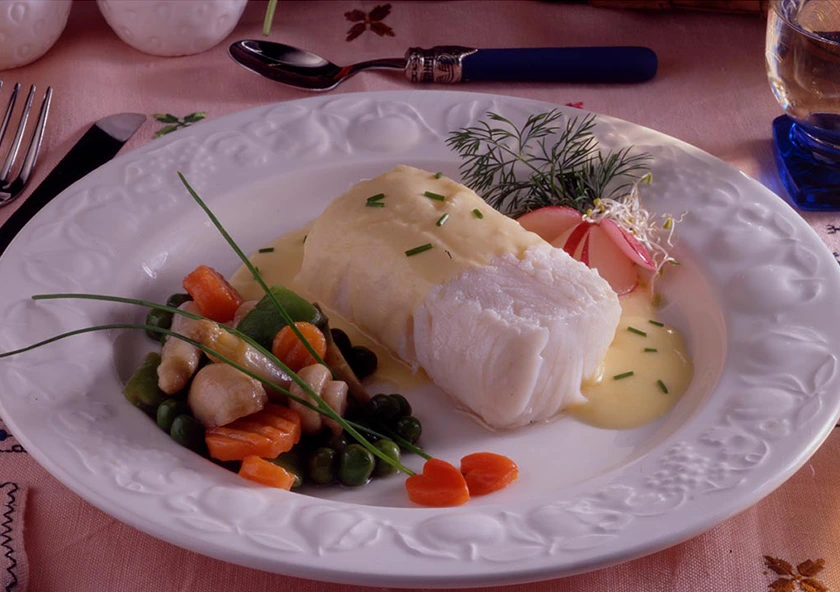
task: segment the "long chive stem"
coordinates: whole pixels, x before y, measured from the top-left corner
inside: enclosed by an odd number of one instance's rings
[[[259,272],[222,225],[219,220],[191,186],[182,173],[178,170],[177,174],[191,196],[205,212],[213,224],[251,273],[292,331],[303,344],[318,363],[324,364],[323,359],[297,327],[291,317],[264,281]]]
[[[277,4],[278,0],[269,0],[264,20],[262,32],[264,36],[269,36],[271,27],[275,14]]]
[[[282,386],[266,380],[243,366],[199,342],[180,334],[164,328],[145,324],[121,323],[116,323],[88,327],[63,333],[42,341],[13,351],[1,353],[0,359],[23,353],[54,342],[77,335],[99,331],[119,329],[136,329],[155,332],[179,339],[196,347],[210,356],[218,359],[266,385],[336,421],[364,447],[377,457],[412,477],[416,473],[382,452],[365,439],[359,432],[323,401],[324,400],[294,373],[289,372],[293,379],[298,378],[305,386],[304,390],[317,402],[318,406],[313,405],[307,401],[294,395]]]

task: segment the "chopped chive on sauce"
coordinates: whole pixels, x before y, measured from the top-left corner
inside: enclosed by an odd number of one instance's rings
[[[628,331],[639,335],[645,337],[647,336],[647,333],[631,326],[628,326],[627,329]]]
[[[435,179],[440,179],[443,175],[443,173],[441,172],[437,172],[434,176]]]
[[[445,196],[440,194],[429,191],[425,191],[423,195],[431,199],[438,201],[443,201],[445,200]]]
[[[431,243],[427,243],[405,251],[405,256],[410,257],[421,253],[433,248],[433,245]]]
[[[664,394],[668,394],[669,390],[662,380],[661,379],[657,381],[657,384]]]
[[[659,322],[654,320],[649,320],[648,322],[653,325],[660,327],[664,327],[665,326],[664,323]]]
[[[368,197],[366,201],[369,203],[376,202],[380,201],[380,200],[384,199],[385,195],[384,193],[381,193]]]
[[[366,207],[377,208],[384,208],[386,204],[376,201],[378,202],[368,202],[366,203]]]
[[[449,250],[445,250],[446,253],[451,260],[452,258],[452,256]]]
[[[614,380],[618,380],[630,377],[634,375],[634,371],[630,371],[615,375],[613,377]]]
[[[271,253],[275,251],[275,248],[271,247],[267,247],[269,248],[262,248],[258,250],[258,253]]]
[[[473,209],[472,212],[476,218],[481,219],[485,218],[484,217],[483,213],[479,210],[476,208],[477,209]]]
[[[308,234],[304,236],[302,242],[303,243],[305,244],[306,240],[307,240]]]
[[[445,213],[436,221],[436,226],[440,227],[444,225],[450,216],[450,214],[449,213]]]
[[[644,348],[644,352],[658,352],[657,348]]]

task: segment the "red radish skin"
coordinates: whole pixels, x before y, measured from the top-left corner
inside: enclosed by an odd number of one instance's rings
[[[653,271],[656,267],[652,257],[646,248],[629,232],[622,228],[612,220],[608,219],[604,219],[600,221],[600,225],[610,238],[633,263],[645,269]]]
[[[601,277],[605,279],[619,296],[632,292],[637,287],[639,276],[635,264],[628,258],[623,250],[606,231],[602,225],[595,225],[587,237],[590,243],[589,254],[589,267],[598,270]]]
[[[555,246],[559,246],[565,250],[568,254],[577,259],[580,260],[580,256],[576,255],[579,247],[581,247],[585,238],[594,226],[587,222],[581,222],[572,229],[564,243],[562,245],[551,243]]]
[[[524,229],[535,233],[546,241],[551,242],[571,228],[581,222],[581,213],[571,208],[563,206],[547,206],[521,215],[517,220]]]

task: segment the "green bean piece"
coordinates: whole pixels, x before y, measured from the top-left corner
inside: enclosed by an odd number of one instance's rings
[[[173,420],[170,431],[170,435],[176,442],[185,447],[198,453],[203,454],[206,446],[205,441],[205,430],[203,425],[192,416],[185,414],[180,414]]]
[[[266,294],[251,311],[240,322],[237,329],[252,338],[265,348],[271,350],[275,335],[287,324],[278,312],[275,306]],[[274,286],[269,289],[288,313],[292,320],[309,322],[323,329],[327,319],[317,308],[294,292],[281,286]]]
[[[308,476],[311,481],[320,485],[326,485],[334,482],[338,475],[338,454],[335,449],[327,447],[320,447],[313,451],[308,460]]]
[[[412,444],[415,444],[419,439],[422,433],[422,426],[419,420],[413,416],[409,416],[398,419],[394,427],[397,434]]]
[[[169,329],[171,326],[173,318],[173,313],[167,311],[152,309],[148,311],[145,322],[148,325],[165,329]],[[161,342],[161,333],[146,329],[146,333],[149,338],[157,342]]]
[[[401,455],[399,446],[391,440],[387,439],[381,439],[374,443],[374,446],[386,455],[399,462]],[[395,474],[398,469],[394,466],[389,464],[376,457],[373,475],[376,477],[386,477]]]
[[[177,416],[190,413],[189,408],[185,401],[173,398],[169,398],[160,403],[157,409],[156,418],[157,425],[165,432],[170,433],[171,428],[174,421]]]
[[[168,397],[158,387],[157,369],[160,363],[160,354],[151,351],[146,356],[138,369],[127,382],[123,390],[124,395],[128,401],[150,415],[154,415],[160,403]]]
[[[183,293],[177,293],[172,295],[166,300],[166,305],[175,308],[179,307],[186,302],[194,300],[189,294]]]
[[[410,416],[413,410],[409,402],[403,395],[399,394],[391,394],[390,397],[392,399],[397,403],[399,407],[399,411],[398,416],[403,417]]]
[[[296,450],[292,450],[281,454],[277,457],[269,460],[272,463],[281,467],[294,476],[294,482],[291,489],[294,489],[303,486],[305,474],[303,458],[301,454]]]
[[[355,487],[363,485],[367,483],[371,476],[375,467],[375,459],[372,453],[359,444],[354,443],[347,446],[339,455],[339,461],[338,476],[341,483],[346,486]]]

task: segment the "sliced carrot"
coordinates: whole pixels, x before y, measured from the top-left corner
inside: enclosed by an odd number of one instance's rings
[[[480,452],[467,455],[461,459],[461,471],[467,484],[470,495],[484,495],[502,489],[517,479],[518,475],[518,468],[514,461],[502,455],[488,452]]]
[[[307,366],[317,363],[317,361],[289,326],[287,325],[278,332],[273,342],[272,353],[294,372],[298,371]],[[319,328],[309,322],[296,322],[295,326],[323,360],[326,353],[327,345],[326,338]]]
[[[406,489],[410,500],[420,505],[436,507],[457,506],[466,503],[470,497],[470,493],[463,475],[455,466],[439,459],[432,458],[425,462],[422,474],[414,475],[406,479]]]
[[[211,457],[222,461],[242,460],[251,455],[265,458],[274,458],[280,454],[288,451],[301,440],[301,422],[299,414],[288,408],[278,405],[267,405],[263,410],[240,419],[224,426],[210,428],[205,431],[205,440]]]
[[[240,295],[220,273],[205,265],[201,265],[183,279],[183,287],[193,299],[202,315],[218,322],[227,322],[233,319],[237,309],[243,303]]]
[[[295,480],[294,476],[283,468],[263,459],[258,456],[248,456],[243,460],[238,474],[242,477],[261,484],[286,490],[290,490]]]

